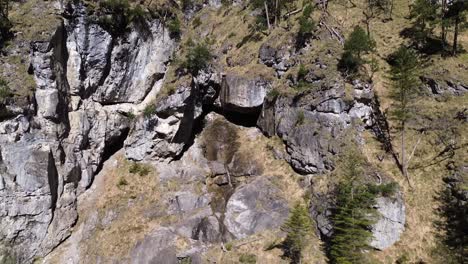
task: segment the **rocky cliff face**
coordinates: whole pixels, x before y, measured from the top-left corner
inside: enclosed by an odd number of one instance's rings
[[[203,252],[212,244],[243,238],[267,230],[279,228],[288,215],[290,202],[283,188],[287,185],[278,183],[252,154],[240,151],[242,145],[264,136],[281,138],[286,151],[279,159],[285,159],[299,174],[317,174],[334,169],[333,157],[342,150],[344,136],[375,126],[376,110],[372,85],[358,82],[347,92],[342,78],[334,75],[318,77],[311,71],[306,80],[319,88],[294,95],[269,96],[273,83],[261,77],[249,77],[223,72],[215,67],[203,71],[190,82],[177,86],[174,93],[159,98],[172,55],[178,47],[160,20],[153,19],[141,24],[130,24],[128,30],[119,36],[114,36],[104,30],[82,3],[68,5],[63,11],[64,20],[50,41],[33,43],[31,49],[31,68],[37,87],[34,96],[34,114],[20,115],[0,123],[0,239],[8,254],[15,256],[18,263],[31,263],[35,257],[43,257],[59,246],[44,262],[52,262],[56,259],[66,259],[68,263],[122,262],[145,263],[174,263],[186,257],[199,262]],[[117,164],[114,154],[120,149],[127,160],[148,162],[157,172],[163,198],[148,207],[144,207],[144,221],[153,224],[144,227],[145,233],[121,256],[115,258],[98,253],[91,255],[80,245],[100,230],[117,225],[124,212],[91,213],[77,223],[80,204],[92,204],[98,200],[95,188],[104,192],[96,175],[103,178],[108,169],[104,163],[108,158]],[[400,197],[395,200],[380,199],[378,205],[384,217],[375,227],[375,248],[383,249],[396,241],[404,227],[404,202]],[[293,64],[294,51],[277,50],[269,46],[261,46],[259,62],[273,68],[281,78]],[[233,125],[228,121],[232,115],[253,118],[259,129],[242,127],[242,117]],[[130,198],[127,207],[149,198]],[[154,111],[143,116],[142,111],[149,105],[154,106]],[[179,241],[184,240],[186,244],[181,249]]]

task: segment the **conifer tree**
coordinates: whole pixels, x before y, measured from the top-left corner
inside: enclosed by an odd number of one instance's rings
[[[414,115],[414,111],[413,102],[417,93],[419,82],[418,76],[419,64],[420,63],[414,51],[403,46],[401,46],[394,55],[394,61],[391,66],[390,75],[392,83],[391,97],[393,100],[391,115],[399,124],[399,129],[401,132],[401,152],[400,163],[402,172],[411,186],[408,176],[405,149],[405,136],[406,126],[408,122]]]
[[[307,208],[301,204],[297,204],[292,211],[288,220],[284,224],[281,229],[287,233],[286,240],[282,243],[285,251],[285,255],[289,257],[293,263],[301,263],[302,253],[307,244],[307,241],[310,237],[312,233],[313,227]]]
[[[370,229],[375,222],[375,217],[378,211],[374,208],[375,200],[379,190],[372,185],[364,184],[361,181],[364,173],[363,168],[365,162],[362,156],[354,149],[350,149],[342,161],[342,179],[338,184],[336,190],[336,207],[332,215],[333,233],[329,247],[330,247],[329,254],[331,263],[344,264],[357,264],[366,263],[366,257],[363,251],[369,248],[369,243],[372,236]]]
[[[346,40],[344,46],[344,52],[338,66],[340,70],[345,71],[351,73],[357,72],[359,68],[364,62],[361,56],[365,53],[373,51],[375,47],[375,43],[370,36],[368,36],[364,30],[360,26],[356,26],[353,31]]]
[[[464,200],[463,194],[463,189],[468,187],[462,183],[458,186],[452,182],[451,184],[447,184],[444,190],[439,194],[440,206],[437,211],[442,220],[435,223],[443,235],[441,237],[442,241],[441,249],[447,250],[446,256],[449,263],[457,263],[461,264],[468,263],[468,201]],[[468,174],[464,174],[460,173],[460,177],[465,177],[464,181],[468,183]],[[445,179],[449,181],[454,179]]]
[[[414,36],[417,42],[423,44],[425,43],[427,38],[432,32],[436,24],[437,20],[437,10],[438,6],[435,1],[425,0],[417,0],[411,5],[410,18],[414,18],[414,25],[416,29],[415,36]]]
[[[311,16],[313,9],[312,4],[308,4],[304,7],[302,15],[299,19],[299,29],[298,33],[297,40],[299,46],[302,46],[306,40],[310,37],[312,32],[315,28],[315,23],[312,19]]]

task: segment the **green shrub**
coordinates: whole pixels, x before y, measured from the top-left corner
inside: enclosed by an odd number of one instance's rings
[[[148,105],[144,108],[143,113],[144,117],[148,118],[155,114],[156,112],[156,106],[154,104],[150,104]]]
[[[145,165],[135,162],[130,166],[129,171],[129,173],[135,174],[139,174],[140,176],[144,176],[148,175],[151,171],[149,167]]]
[[[192,22],[193,27],[196,28],[202,24],[200,17],[196,17]]]
[[[251,254],[244,254],[246,253],[242,254],[239,258],[239,262],[242,263],[251,264],[255,264],[257,260],[257,257],[255,255]]]
[[[181,25],[180,20],[176,17],[175,17],[168,21],[168,23],[167,26],[171,37],[178,39],[180,38],[181,30]]]
[[[303,64],[300,64],[299,69],[297,75],[297,79],[300,80],[304,80],[305,78],[308,73],[308,71]]]
[[[7,82],[4,80],[0,78],[0,105],[5,104],[6,99],[12,96],[12,94]]]
[[[231,251],[233,247],[233,244],[229,242],[230,243],[226,243],[225,246],[225,247],[227,251]]]
[[[134,120],[136,116],[135,115],[132,111],[130,111],[123,114],[131,120]]]
[[[275,98],[280,95],[280,93],[278,89],[276,88],[274,88],[270,90],[267,95],[270,98]]]
[[[305,118],[304,111],[300,110],[297,113],[296,126],[300,126],[304,124]]]
[[[396,182],[392,182],[388,183],[379,185],[379,191],[382,196],[386,197],[390,197],[394,195],[397,189],[398,185]]]
[[[99,6],[100,16],[97,22],[107,31],[111,34],[115,36],[122,34],[127,28],[130,23],[135,21],[139,21],[143,20],[147,13],[140,5],[136,5],[132,8],[128,0],[107,0],[100,2]]]
[[[121,177],[118,182],[117,185],[119,187],[127,186],[128,184],[127,180],[125,178]]]
[[[194,76],[196,76],[200,70],[205,69],[211,61],[212,57],[211,53],[209,49],[205,43],[200,43],[189,49],[184,64],[185,68]]]

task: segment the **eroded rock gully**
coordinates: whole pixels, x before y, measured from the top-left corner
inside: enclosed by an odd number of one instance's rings
[[[255,155],[253,151],[242,150],[242,146],[259,144],[265,136],[279,136],[287,152],[282,156],[299,174],[316,174],[334,169],[333,156],[342,151],[342,139],[349,133],[375,126],[372,85],[355,81],[351,94],[346,93],[343,79],[336,76],[309,79],[320,88],[292,96],[267,96],[272,89],[272,81],[259,77],[248,77],[230,73],[211,67],[192,79],[191,83],[177,86],[175,92],[155,101],[163,86],[166,72],[177,44],[157,18],[146,22],[144,30],[133,24],[118,38],[106,32],[86,10],[81,2],[65,7],[63,22],[49,42],[36,42],[32,44],[30,67],[37,85],[35,113],[27,116],[20,115],[0,123],[0,241],[6,253],[15,256],[18,263],[31,263],[35,257],[45,257],[43,261],[50,264],[65,259],[67,263],[124,262],[142,263],[163,261],[174,263],[183,258],[191,258],[193,263],[199,263],[209,245],[243,238],[270,229],[277,229],[288,216],[290,202],[282,189],[288,184],[279,182]],[[143,185],[156,184],[157,193],[136,193],[113,209],[94,208],[108,193],[105,187],[116,188],[116,175],[128,173],[126,164],[131,161],[146,162],[157,173]],[[103,230],[117,228],[127,216],[124,208],[132,208],[136,223],[148,223],[137,227],[144,231],[135,235],[118,256],[92,251],[85,241],[89,241]],[[294,51],[287,50],[287,60],[279,60],[284,52],[261,46],[260,62],[275,68],[280,78],[293,63]],[[156,102],[154,112],[143,115],[143,109]],[[209,133],[213,125],[221,130]],[[78,221],[78,212],[86,213]],[[269,157],[259,148],[257,153]]]

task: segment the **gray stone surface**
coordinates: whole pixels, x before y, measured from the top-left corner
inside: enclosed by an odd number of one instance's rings
[[[240,76],[227,74],[223,79],[221,87],[220,99],[222,107],[227,110],[237,112],[247,112],[258,111],[258,108],[262,106],[263,102],[268,90],[270,89],[270,84],[266,81],[260,78],[248,79]]]
[[[270,183],[266,177],[260,177],[255,179],[251,182],[239,187],[229,199],[227,203],[224,223],[228,231],[236,238],[244,238],[257,232],[269,229],[274,229],[280,227],[287,217],[289,212],[287,203],[279,194],[277,187]]]
[[[373,247],[377,249],[382,250],[389,247],[398,241],[402,233],[405,229],[405,221],[406,219],[404,202],[401,197],[401,194],[399,194],[395,197],[378,197],[376,203],[376,207],[380,215],[379,220],[374,224],[372,228],[373,238],[370,244]]]

